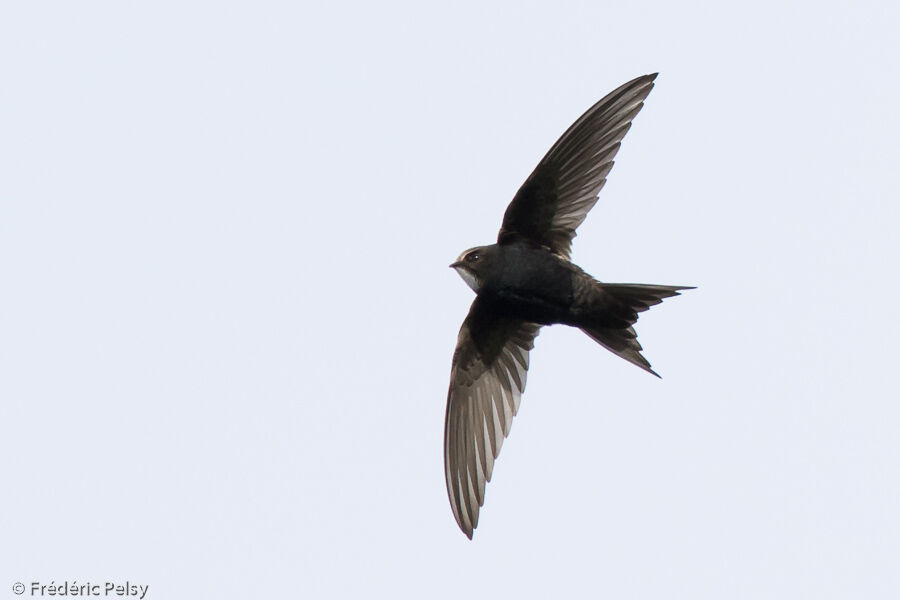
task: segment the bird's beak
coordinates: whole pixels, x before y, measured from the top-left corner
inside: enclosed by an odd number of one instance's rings
[[[449,267],[454,269],[459,267],[463,264],[461,261],[457,261],[455,262],[450,264]]]

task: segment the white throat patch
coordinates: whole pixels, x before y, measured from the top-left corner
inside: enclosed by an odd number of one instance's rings
[[[479,289],[477,281],[474,275],[467,269],[463,267],[455,267],[456,271],[471,289],[477,293]]]

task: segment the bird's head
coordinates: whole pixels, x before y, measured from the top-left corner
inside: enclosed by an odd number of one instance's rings
[[[451,265],[472,290],[478,293],[482,286],[485,276],[493,261],[495,255],[496,246],[485,246],[472,248],[462,253]]]

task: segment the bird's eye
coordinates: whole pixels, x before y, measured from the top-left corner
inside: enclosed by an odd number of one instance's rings
[[[469,262],[475,262],[479,260],[481,256],[477,253],[473,252],[474,253],[471,253],[466,256],[466,260]]]

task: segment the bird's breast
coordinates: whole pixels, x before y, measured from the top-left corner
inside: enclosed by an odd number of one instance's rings
[[[549,258],[538,254],[512,253],[499,263],[497,268],[484,282],[478,296],[491,300],[504,313],[533,322],[544,324],[564,322],[572,304],[573,296],[573,284],[571,272],[562,265],[553,257]]]

